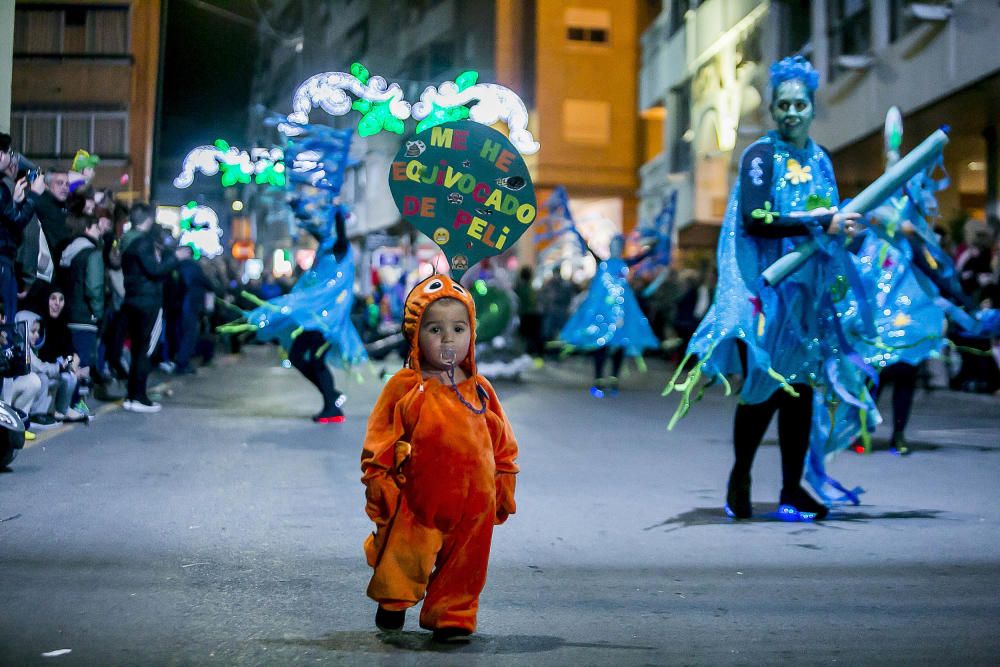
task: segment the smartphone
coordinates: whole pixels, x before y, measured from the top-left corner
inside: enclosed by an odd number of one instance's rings
[[[29,184],[33,183],[40,173],[40,171],[38,168],[34,168],[27,171],[26,176],[27,181]]]

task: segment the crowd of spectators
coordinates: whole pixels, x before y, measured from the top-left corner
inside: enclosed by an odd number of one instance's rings
[[[148,386],[151,368],[179,374],[195,374],[194,358],[201,356],[204,365],[211,362],[214,348],[212,317],[232,316],[215,312],[214,295],[225,295],[234,268],[220,259],[197,259],[189,246],[178,246],[170,231],[155,223],[153,207],[141,201],[126,207],[111,190],[93,188],[86,177],[62,168],[38,169],[28,158],[17,153],[9,135],[0,132],[0,346],[5,347],[0,364],[3,376],[3,400],[20,412],[31,440],[34,431],[69,422],[83,422],[95,416],[95,401],[122,401],[129,412],[150,413],[162,410]]]

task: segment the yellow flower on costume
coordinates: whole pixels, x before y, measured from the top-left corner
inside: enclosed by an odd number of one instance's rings
[[[904,313],[898,313],[895,317],[892,322],[893,326],[897,328],[901,328],[911,323],[912,319]]]
[[[791,184],[798,185],[812,180],[811,167],[807,166],[803,167],[796,159],[789,159],[787,165],[786,177]]]

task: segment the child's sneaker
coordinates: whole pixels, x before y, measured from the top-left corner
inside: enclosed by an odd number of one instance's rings
[[[468,629],[455,627],[444,627],[433,630],[432,639],[434,642],[450,644],[465,643],[469,643],[472,632]]]
[[[394,631],[401,630],[405,623],[406,610],[396,611],[386,610],[379,604],[375,617],[375,624],[379,629],[387,631]]]

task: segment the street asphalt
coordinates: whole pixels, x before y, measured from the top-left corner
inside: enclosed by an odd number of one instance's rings
[[[618,397],[594,400],[586,391],[588,364],[581,358],[552,363],[496,387],[521,444],[518,513],[495,531],[489,581],[480,601],[479,632],[467,646],[439,648],[419,629],[414,609],[403,633],[380,634],[373,625],[374,603],[363,595],[369,574],[360,545],[369,532],[358,463],[367,415],[382,384],[367,370],[363,383],[337,375],[349,397],[344,425],[314,425],[308,418],[319,406],[319,396],[295,371],[279,367],[275,348],[252,347],[188,378],[164,378],[164,410],[156,415],[136,415],[106,403],[93,423],[43,432],[0,477],[0,664],[402,664],[624,665],[641,664],[997,664],[1000,660],[1000,494],[1000,398],[947,392],[919,393],[909,433],[914,452],[905,458],[891,455],[881,437],[873,454],[844,453],[829,466],[834,477],[866,489],[860,506],[839,507],[823,523],[786,523],[773,519],[779,484],[778,449],[769,435],[754,467],[755,520],[728,520],[721,508],[731,456],[732,400],[711,391],[671,433],[665,429],[677,399],[660,397],[669,369],[653,361],[647,374],[630,373]]]

